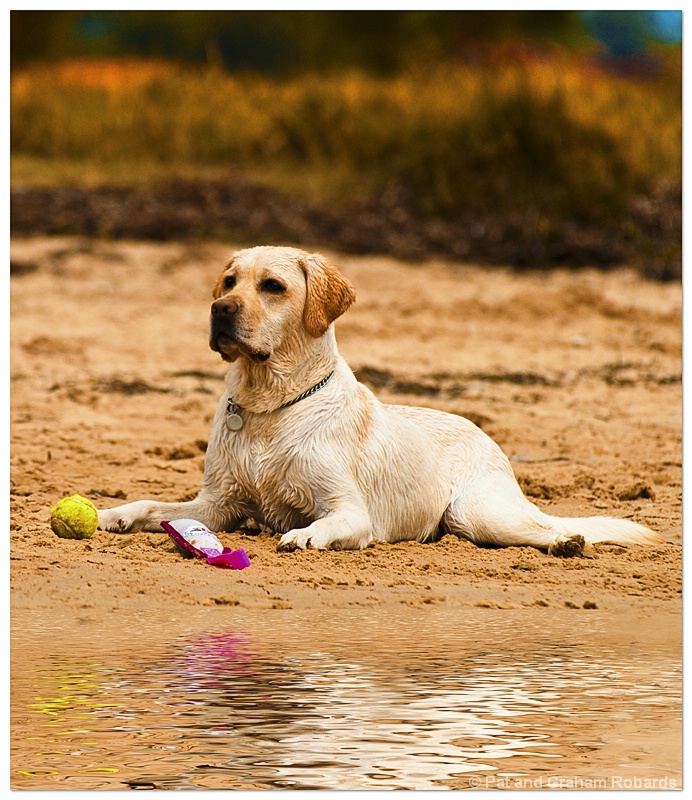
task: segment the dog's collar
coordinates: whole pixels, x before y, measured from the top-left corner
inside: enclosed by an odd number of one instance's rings
[[[227,397],[226,424],[229,429],[233,431],[239,430],[243,425],[243,420],[239,413],[241,409],[235,402],[231,396]],[[282,404],[277,410],[287,408],[314,394],[326,385],[334,374],[334,370],[312,387],[291,400]]]
[[[311,388],[299,395],[295,398],[283,404],[278,408],[282,409],[293,405],[317,392],[326,385],[335,372],[333,371]]]

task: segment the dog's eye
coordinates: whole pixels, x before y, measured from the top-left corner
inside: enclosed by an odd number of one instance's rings
[[[286,287],[278,281],[273,279],[268,279],[263,281],[261,285],[262,290],[271,294],[281,294],[286,291]]]
[[[231,289],[236,285],[236,279],[234,275],[229,275],[224,278],[223,285],[224,289]]]

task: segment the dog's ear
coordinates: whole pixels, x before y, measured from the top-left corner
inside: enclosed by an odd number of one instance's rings
[[[343,276],[319,254],[312,254],[301,257],[300,264],[306,276],[307,292],[303,318],[308,333],[315,338],[321,337],[327,330],[330,324],[347,310],[355,300],[355,290],[348,280]]]

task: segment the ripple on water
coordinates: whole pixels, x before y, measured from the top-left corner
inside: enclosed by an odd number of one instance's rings
[[[211,788],[429,789],[462,788],[480,776],[579,776],[611,778],[615,775],[676,778],[681,787],[681,687],[679,639],[653,649],[636,645],[642,632],[609,616],[480,610],[468,611],[404,609],[397,614],[369,611],[357,618],[321,615],[307,621],[295,611],[267,616],[205,612],[155,625],[144,617],[117,620],[105,639],[63,621],[25,621],[12,638],[12,789]],[[612,636],[613,625],[632,634]]]

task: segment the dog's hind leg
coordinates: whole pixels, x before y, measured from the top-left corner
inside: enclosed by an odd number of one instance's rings
[[[480,545],[507,546],[530,546],[547,550],[555,541],[557,532],[551,524],[540,519],[540,511],[525,498],[513,476],[498,472],[483,476],[479,475],[458,490],[446,510],[441,522],[442,529]]]
[[[560,518],[544,513],[524,496],[508,464],[506,469],[497,469],[483,475],[477,474],[457,489],[441,521],[441,528],[480,545],[511,546],[531,546],[561,556],[580,555],[586,543],[607,542],[623,544],[659,544],[664,540],[659,534],[634,522],[606,517]]]

